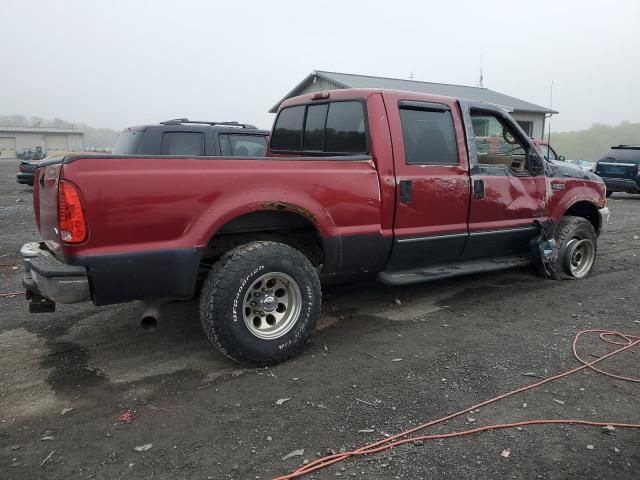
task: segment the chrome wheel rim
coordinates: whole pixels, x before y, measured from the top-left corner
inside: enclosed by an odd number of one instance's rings
[[[301,291],[296,281],[287,274],[279,272],[271,272],[261,276],[254,281],[245,294],[243,305],[243,314],[246,327],[253,335],[259,338],[269,340],[280,338],[288,332],[296,323],[300,315],[302,299]]]
[[[595,260],[595,249],[593,243],[588,239],[580,239],[574,238],[568,242],[567,247],[568,268],[570,275],[576,278],[582,278],[588,274]]]

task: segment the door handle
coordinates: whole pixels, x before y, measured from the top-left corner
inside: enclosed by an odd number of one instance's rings
[[[399,186],[400,184],[400,203],[407,203],[411,202],[412,196],[412,180],[401,180]]]
[[[485,194],[485,187],[484,180],[480,179],[475,179],[473,182],[473,192],[474,198],[479,199],[480,199],[484,198]]]

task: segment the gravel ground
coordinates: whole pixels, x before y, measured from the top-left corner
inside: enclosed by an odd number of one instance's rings
[[[605,328],[640,334],[639,292],[640,196],[616,194],[609,201],[613,220],[600,240],[598,262],[591,276],[579,282],[541,280],[529,268],[394,289],[368,281],[327,290],[320,329],[301,356],[268,370],[239,368],[209,346],[199,326],[195,303],[171,303],[164,308],[158,330],[150,334],[139,329],[141,303],[98,308],[91,305],[60,306],[55,314],[30,315],[22,297],[0,299],[0,479],[112,479],[116,478],[195,479],[269,479],[333,450],[350,449],[538,380],[527,374],[550,375],[577,366],[570,349],[574,334],[584,328]],[[566,426],[532,426],[400,447],[377,455],[352,459],[305,478],[417,479],[421,478],[490,479],[640,479],[640,431],[619,429],[606,433],[597,428]],[[430,430],[444,432],[489,424],[537,418],[573,418],[640,423],[640,386],[585,371],[503,401]],[[32,217],[31,190],[15,183],[16,161],[0,162],[0,292],[20,291],[19,246],[38,237]],[[628,375],[638,374],[639,348],[606,361],[606,367]],[[593,338],[580,345],[585,356],[602,354],[608,349]],[[303,455],[284,460],[286,454],[304,448]],[[134,416],[131,422],[118,421],[127,410]],[[139,453],[133,448],[152,443],[151,449]]]

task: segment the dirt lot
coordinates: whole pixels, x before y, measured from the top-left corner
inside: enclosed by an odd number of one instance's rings
[[[550,375],[578,365],[571,354],[571,342],[578,329],[601,327],[640,334],[640,255],[640,196],[616,195],[611,198],[612,222],[600,241],[599,257],[593,274],[582,282],[542,280],[528,269],[482,275],[404,288],[392,288],[368,282],[330,289],[326,294],[321,328],[300,357],[271,369],[240,369],[209,346],[199,327],[195,303],[167,305],[157,332],[145,333],[138,327],[142,306],[138,303],[98,308],[91,305],[60,306],[55,314],[30,315],[22,298],[0,298],[0,479],[111,479],[115,478],[202,479],[269,479],[329,451],[355,447],[538,380],[529,374]],[[377,479],[457,478],[625,479],[640,478],[640,431],[619,429],[605,434],[597,427],[533,426],[396,448],[380,455],[349,460],[308,477],[327,480],[338,476]],[[586,372],[581,373],[498,403],[434,429],[441,432],[493,423],[539,418],[569,418],[640,423],[640,386]],[[19,246],[37,236],[32,217],[31,190],[15,183],[16,162],[0,163],[0,292],[20,291]],[[607,367],[630,375],[639,373],[639,348],[607,361]],[[588,340],[580,347],[587,357],[608,351],[597,340]],[[129,423],[117,420],[128,409],[135,418]],[[304,448],[303,456],[282,460],[288,453]],[[147,452],[134,452],[134,446],[153,444]],[[508,458],[500,456],[504,449],[511,449]]]

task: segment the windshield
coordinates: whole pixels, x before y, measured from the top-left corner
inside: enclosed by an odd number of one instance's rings
[[[140,145],[144,132],[143,130],[126,129],[120,133],[116,141],[112,150],[112,154],[138,154]]]
[[[548,146],[548,145],[544,144],[540,144],[541,154],[542,152],[543,157],[547,159],[548,160],[557,160],[557,157],[553,149]]]

